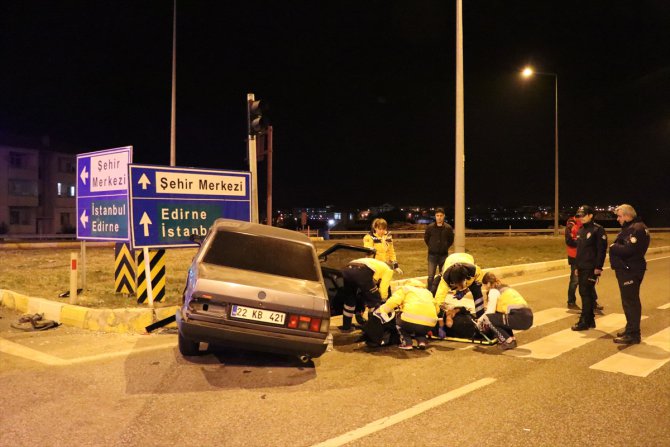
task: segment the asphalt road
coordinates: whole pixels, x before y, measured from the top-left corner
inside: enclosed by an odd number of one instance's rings
[[[510,278],[508,282],[519,290],[532,305],[538,326],[518,334],[519,348],[502,354],[498,348],[451,342],[433,342],[427,351],[406,352],[393,347],[374,351],[355,341],[356,335],[335,333],[335,349],[305,366],[292,359],[245,352],[219,351],[197,358],[182,358],[176,347],[176,334],[168,332],[142,336],[97,333],[61,327],[43,332],[21,332],[9,326],[19,315],[0,307],[0,446],[42,445],[139,446],[167,445],[284,446],[288,445],[415,446],[453,445],[464,446],[670,446],[670,256],[659,255],[651,259],[643,287],[643,344],[624,348],[613,343],[612,334],[624,326],[619,294],[613,272],[606,270],[598,286],[600,301],[605,307],[605,315],[597,318],[597,329],[578,334],[568,330],[578,316],[565,310],[567,270]]]

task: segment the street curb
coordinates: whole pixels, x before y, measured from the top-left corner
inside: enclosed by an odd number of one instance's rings
[[[179,306],[173,306],[157,308],[104,308],[98,309],[58,302],[42,298],[26,296],[10,290],[0,289],[0,305],[28,314],[43,313],[45,319],[53,320],[67,326],[96,331],[137,334],[146,334],[146,326],[174,315]],[[530,273],[537,273],[564,269],[568,266],[567,259],[558,260],[498,267],[483,270],[491,271],[501,278],[515,276]],[[392,290],[400,287],[410,279],[427,280],[427,276],[392,281]],[[654,254],[670,252],[670,246],[649,248],[646,254]],[[164,327],[171,328],[177,328],[174,322]]]
[[[39,313],[43,314],[45,319],[52,320],[67,326],[96,331],[137,334],[146,333],[146,326],[175,314],[178,307],[173,306],[158,308],[117,308],[113,309],[105,308],[97,309],[57,302],[43,298],[31,297],[8,290],[0,289],[0,305],[27,314],[34,314]],[[165,327],[176,327],[176,323],[171,323]]]

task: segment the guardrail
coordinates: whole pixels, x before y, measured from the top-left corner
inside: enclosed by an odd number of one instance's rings
[[[470,236],[495,235],[503,235],[542,234],[553,235],[554,229],[466,229],[465,234]],[[363,238],[369,231],[330,231],[329,234],[330,239]],[[424,230],[392,230],[391,233],[394,238],[422,238],[424,234]],[[650,228],[650,233],[659,232],[670,232],[670,228]],[[620,232],[620,228],[605,228],[606,232],[615,233]],[[565,229],[561,228],[558,233],[562,236]]]

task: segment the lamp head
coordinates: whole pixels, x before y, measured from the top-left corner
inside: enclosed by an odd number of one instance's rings
[[[521,73],[524,78],[528,78],[532,76],[534,74],[534,70],[530,67],[525,67]]]

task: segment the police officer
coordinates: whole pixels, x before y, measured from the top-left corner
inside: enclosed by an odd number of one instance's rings
[[[610,247],[610,259],[611,267],[615,272],[620,290],[622,305],[627,321],[625,330],[618,333],[613,342],[620,344],[638,344],[641,340],[640,328],[641,312],[641,305],[639,292],[646,268],[646,261],[644,257],[650,242],[649,232],[646,226],[637,216],[635,209],[630,204],[624,204],[617,207],[615,211],[618,223],[622,226],[622,230],[617,236],[614,242]]]
[[[588,205],[582,205],[575,214],[581,221],[583,225],[579,230],[577,236],[577,250],[575,262],[579,291],[582,301],[582,307],[579,321],[572,327],[572,331],[581,331],[596,327],[594,316],[595,296],[594,292],[596,283],[602,272],[607,249],[607,236],[603,227],[593,221],[594,209]]]
[[[343,312],[343,325],[338,328],[344,332],[350,332],[352,329],[351,324],[358,305],[360,309],[364,306],[372,310],[376,309],[384,301],[388,298],[389,290],[394,271],[384,262],[371,258],[360,258],[350,262],[343,270],[344,289],[346,290]]]

